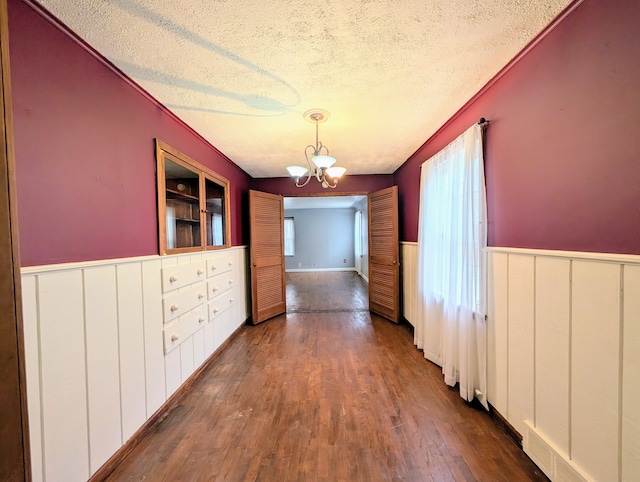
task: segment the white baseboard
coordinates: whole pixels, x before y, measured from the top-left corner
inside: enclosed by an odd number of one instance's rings
[[[286,269],[286,272],[347,272],[356,271],[355,267],[349,267],[345,268],[318,268],[314,269],[308,268],[290,269]]]
[[[361,272],[358,273],[360,277],[362,277],[364,281],[368,284],[369,282],[369,278]]]

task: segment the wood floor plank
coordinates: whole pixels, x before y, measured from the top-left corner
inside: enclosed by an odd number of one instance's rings
[[[121,481],[344,481],[546,481],[543,474],[485,412],[468,404],[443,383],[440,369],[426,360],[413,345],[409,327],[393,324],[362,309],[366,306],[366,285],[353,273],[330,273],[323,286],[321,273],[306,277],[300,273],[288,280],[287,293],[296,299],[290,312],[256,326],[246,326],[203,372],[179,405],[131,453],[106,480]]]

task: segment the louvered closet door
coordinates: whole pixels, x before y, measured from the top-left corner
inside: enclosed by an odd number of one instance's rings
[[[369,195],[369,250],[370,258],[369,281],[369,302],[370,310],[394,322],[399,323],[399,255],[398,216],[398,202],[397,185]]]
[[[286,311],[286,289],[283,230],[284,214],[283,198],[281,196],[250,190],[250,246],[251,268],[252,306],[252,319],[253,325],[259,323]]]

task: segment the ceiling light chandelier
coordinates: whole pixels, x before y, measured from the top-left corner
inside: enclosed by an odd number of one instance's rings
[[[290,175],[294,178],[296,187],[304,187],[314,176],[319,183],[320,182],[323,188],[336,188],[340,177],[345,173],[346,169],[342,167],[333,166],[337,160],[330,156],[328,148],[318,141],[318,124],[327,121],[330,115],[329,112],[323,110],[315,109],[304,113],[304,118],[311,122],[315,122],[316,128],[316,141],[315,145],[308,145],[305,149],[305,157],[307,161],[308,167],[298,166],[288,166],[287,169]],[[306,175],[306,179],[302,184],[299,180]],[[312,171],[311,161],[315,166]],[[311,159],[308,157],[311,153]]]

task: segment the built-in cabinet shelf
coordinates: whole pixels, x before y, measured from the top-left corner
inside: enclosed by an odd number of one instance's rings
[[[230,247],[229,206],[229,184],[228,180],[160,141],[156,139],[156,144],[160,255]]]

